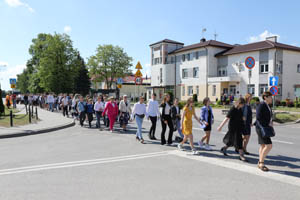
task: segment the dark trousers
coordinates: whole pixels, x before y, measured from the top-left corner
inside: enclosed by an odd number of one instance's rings
[[[109,127],[110,122],[108,116],[104,116],[104,122],[106,127]]]
[[[91,127],[91,123],[93,120],[93,113],[87,113],[88,120],[89,124],[90,129]]]
[[[165,118],[166,119],[161,119],[162,128],[161,139],[161,144],[166,144],[165,135],[166,129],[168,124],[169,129],[168,142],[168,144],[172,144],[173,129],[173,125],[172,120],[170,115],[166,115]],[[167,124],[163,121],[166,120],[167,122]]]
[[[64,106],[63,109],[63,116],[68,115],[66,116],[70,116],[68,114],[68,106]]]
[[[79,116],[80,124],[82,127],[83,125],[83,123],[86,117],[85,112],[81,112]]]
[[[101,123],[100,122],[102,114],[102,112],[100,112],[96,111],[96,120],[97,118],[96,126],[97,128],[101,128]]]
[[[152,137],[155,137],[155,133],[157,120],[157,117],[154,117],[150,116],[151,123],[152,123],[149,134],[151,138]]]

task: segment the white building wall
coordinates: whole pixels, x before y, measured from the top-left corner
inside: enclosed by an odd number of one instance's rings
[[[282,88],[282,98],[284,99],[288,98],[292,99],[295,99],[295,92],[294,85],[298,84],[299,86],[300,82],[300,73],[297,72],[297,65],[300,64],[300,52],[284,50],[283,53],[283,61]]]

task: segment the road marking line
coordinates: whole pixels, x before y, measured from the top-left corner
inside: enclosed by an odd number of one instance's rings
[[[271,171],[267,172],[263,172],[257,168],[255,167],[245,165],[241,163],[237,163],[218,158],[213,158],[202,156],[200,151],[200,156],[187,156],[186,152],[176,150],[168,153],[177,156],[186,158],[215,165],[243,172],[267,178],[286,183],[294,185],[300,187],[300,179],[297,177],[290,176],[277,173]]]
[[[147,158],[162,156],[168,156],[170,151],[163,151],[161,152],[149,153],[145,154],[141,154],[125,156],[106,158],[97,159],[89,160],[77,161],[71,162],[67,162],[50,164],[38,165],[25,167],[6,169],[0,170],[0,176],[5,175],[15,174],[22,173],[30,172],[47,170],[56,169],[66,168],[83,166],[101,164],[108,163],[125,161],[132,160]]]
[[[273,142],[281,143],[288,144],[293,144],[295,143],[285,141],[277,140],[272,139]]]

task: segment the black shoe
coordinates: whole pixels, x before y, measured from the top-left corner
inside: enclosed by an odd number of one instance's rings
[[[246,155],[250,155],[250,153],[246,151],[244,151],[245,156]]]
[[[139,137],[136,137],[136,140],[139,141],[140,141]]]
[[[161,142],[161,145],[165,145],[167,143],[165,142]]]
[[[149,133],[148,136],[151,141],[152,139],[152,137]]]
[[[224,156],[228,156],[227,152],[226,154],[226,150],[223,146],[220,151],[221,151],[221,154],[222,152]]]
[[[153,135],[152,140],[156,140],[158,139],[154,136]]]
[[[234,152],[239,153],[239,150],[237,149],[234,150],[236,151]]]

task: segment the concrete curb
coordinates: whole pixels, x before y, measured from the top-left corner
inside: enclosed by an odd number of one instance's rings
[[[76,125],[75,121],[68,123],[58,126],[47,128],[35,130],[24,130],[19,132],[7,134],[0,135],[0,139],[5,139],[17,137],[21,137],[35,135],[40,134],[47,133],[55,131],[60,130],[71,127]]]

